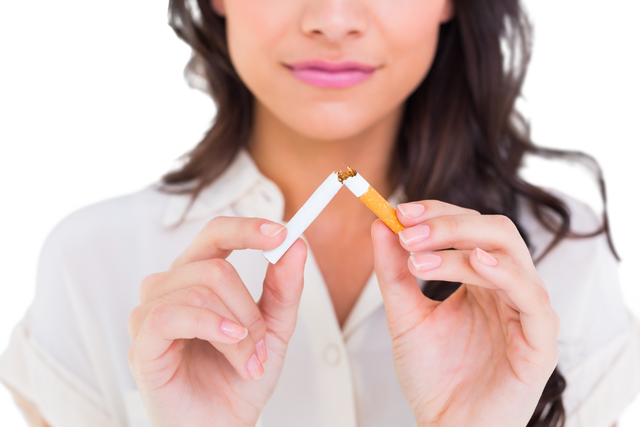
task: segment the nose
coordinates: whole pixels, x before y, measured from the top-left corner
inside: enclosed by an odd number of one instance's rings
[[[313,37],[323,38],[332,43],[340,42],[349,37],[358,37],[365,33],[369,24],[365,6],[358,0],[309,0],[303,12],[301,20],[301,29],[305,35]]]

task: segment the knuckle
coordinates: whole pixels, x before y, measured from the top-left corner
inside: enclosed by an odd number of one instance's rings
[[[445,257],[450,258],[451,267],[456,270],[460,271],[467,268],[469,262],[468,259],[468,255],[464,255],[457,251],[447,250],[440,252],[440,256],[443,257],[443,262]]]
[[[538,286],[538,287],[540,294],[540,301],[545,307],[549,307],[551,310],[551,297],[549,296],[549,292],[541,286]]]
[[[207,311],[203,310],[199,310],[195,312],[195,316],[192,320],[193,324],[194,327],[195,325],[196,330],[203,330],[210,326],[208,321],[209,319],[207,315],[206,316]]]
[[[425,207],[425,211],[430,213],[430,217],[444,216],[451,212],[453,205],[448,203],[437,200],[427,200],[423,202]]]
[[[527,284],[531,281],[530,277],[522,267],[522,265],[518,258],[509,253],[501,252],[497,252],[493,254],[499,256],[499,263],[507,278],[509,285],[504,285],[510,289],[514,289],[520,285]]]
[[[266,323],[262,315],[256,306],[248,315],[246,319],[246,325],[243,325],[251,332],[252,336],[258,339],[262,338],[266,333]]]
[[[223,216],[217,216],[208,221],[199,235],[204,238],[215,246],[218,246],[222,237],[224,228],[228,227],[228,223],[229,217]]]
[[[255,236],[260,234],[259,227],[260,221],[255,218],[248,218],[244,217],[239,220],[238,228],[240,231],[240,244],[244,247],[250,247],[253,239]]]
[[[204,286],[195,286],[186,290],[185,303],[188,305],[196,307],[204,307],[208,305],[215,298],[215,294],[208,288]]]
[[[540,302],[544,308],[545,307],[546,307],[550,310],[552,310],[551,305],[551,301],[550,296],[547,290],[539,286],[536,288],[539,289],[540,297]]]
[[[161,329],[172,320],[170,311],[171,311],[170,305],[165,303],[161,303],[153,307],[150,311],[147,317],[147,320],[152,328],[153,329]]]
[[[497,226],[502,230],[507,233],[512,233],[514,232],[519,234],[515,225],[511,219],[504,215],[493,215],[493,218]]]
[[[209,259],[210,260],[203,261],[202,265],[204,277],[209,281],[215,282],[225,277],[232,275],[235,271],[234,267],[230,263],[224,259],[219,258]]]
[[[537,303],[541,311],[549,312],[553,310],[551,306],[551,302],[549,294],[546,289],[536,285]]]
[[[139,299],[142,303],[146,303],[150,295],[152,290],[157,286],[161,279],[163,273],[155,273],[147,276],[142,280],[139,289]]]
[[[525,278],[523,277],[528,276],[521,261],[517,257],[510,253],[504,254],[503,255],[505,259],[510,265],[513,272],[514,277],[519,280]]]
[[[443,224],[443,225],[447,231],[451,234],[456,234],[459,228],[459,223],[455,216],[444,216],[440,218]]]
[[[256,229],[257,225],[257,222],[255,218],[242,217],[237,219],[239,219],[239,224],[238,224],[240,229],[247,229],[251,228],[252,229]]]
[[[216,230],[221,226],[222,222],[226,220],[227,217],[223,216],[217,216],[208,221],[204,227],[207,232],[215,231]]]
[[[437,200],[425,200],[421,202],[424,206],[427,212],[441,210],[441,207],[442,209],[444,203]]]

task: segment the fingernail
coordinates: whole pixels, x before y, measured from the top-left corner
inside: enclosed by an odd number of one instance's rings
[[[413,254],[410,258],[414,266],[418,271],[422,272],[430,270],[437,268],[441,265],[442,259],[440,256],[434,254],[428,253],[423,254]]]
[[[258,359],[257,355],[255,353],[249,360],[247,364],[247,369],[251,377],[255,380],[260,378],[264,374],[264,370],[263,366]]]
[[[227,336],[234,339],[238,340],[238,341],[243,339],[247,336],[248,332],[247,328],[240,325],[227,319],[222,320],[220,328],[223,333]]]
[[[492,267],[497,266],[498,262],[497,259],[490,255],[486,252],[479,248],[476,248],[477,256],[479,262],[487,266],[488,266]]]
[[[260,362],[263,364],[266,362],[267,358],[267,351],[264,339],[262,339],[256,344],[255,349],[256,347],[256,353]]]
[[[405,218],[415,218],[421,216],[425,211],[425,206],[419,203],[404,203],[406,204],[401,204],[397,207]]]
[[[261,233],[265,236],[270,237],[274,237],[281,232],[286,228],[282,225],[275,223],[263,223],[259,228]]]
[[[425,240],[429,237],[430,233],[430,227],[427,225],[418,225],[418,226],[407,228],[400,232],[399,235],[402,242],[408,245],[411,244],[415,244],[421,242]]]

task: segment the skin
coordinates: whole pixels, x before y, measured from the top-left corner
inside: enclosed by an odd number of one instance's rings
[[[402,113],[404,99],[417,87],[427,73],[435,55],[439,25],[452,17],[452,7],[446,0],[360,0],[279,0],[276,7],[272,1],[217,1],[212,2],[216,11],[226,16],[230,54],[237,71],[257,99],[255,130],[249,149],[262,172],[279,186],[285,197],[285,220],[290,218],[331,171],[345,164],[358,165],[357,169],[384,196],[390,195],[398,183],[389,174],[389,162]],[[368,227],[376,217],[346,192],[341,192],[305,233],[326,282],[335,307],[339,323],[343,324],[373,269],[373,250]],[[329,62],[354,61],[378,67],[376,74],[365,83],[341,90],[320,89],[296,80],[284,65],[307,60],[323,60]],[[350,247],[359,247],[358,253],[351,252]],[[345,288],[344,283],[356,284]],[[337,248],[336,241],[344,244]]]
[[[505,217],[485,215],[436,201],[423,201],[399,206],[399,220],[408,228],[397,237],[345,190],[332,201],[305,234],[327,284],[339,322],[343,323],[375,267],[385,305],[399,383],[421,426],[525,426],[557,361],[558,317],[549,304],[548,294],[514,225]],[[261,171],[281,188],[286,200],[285,219],[290,218],[328,173],[344,163],[354,165],[384,197],[398,185],[389,164],[405,99],[428,72],[436,47],[438,26],[452,16],[452,6],[445,0],[234,0],[213,0],[214,10],[227,18],[229,46],[234,66],[256,98],[256,116],[249,150]],[[299,240],[276,265],[268,266],[262,299],[255,304],[226,257],[234,250],[249,248],[261,250],[276,248],[287,234],[279,225],[258,218],[220,218],[212,219],[168,271],[147,277],[140,287],[141,304],[130,314],[130,366],[154,426],[253,426],[276,385],[294,326],[303,285],[303,270],[307,247]],[[344,89],[322,89],[297,81],[282,63],[320,59],[327,61],[356,60],[379,68],[367,82]],[[465,284],[443,304],[422,297],[416,278],[460,281]],[[246,337],[231,336],[220,327],[232,321]],[[410,258],[410,253],[452,248],[426,258]]]

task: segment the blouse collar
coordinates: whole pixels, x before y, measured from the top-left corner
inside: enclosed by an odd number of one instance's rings
[[[228,168],[210,185],[204,188],[193,203],[190,194],[171,194],[162,221],[162,225],[167,228],[175,226],[182,222],[187,222],[213,216],[232,206],[241,202],[244,206],[249,203],[255,212],[253,214],[281,223],[284,211],[284,198],[278,186],[262,174],[247,151],[241,150]],[[254,196],[259,196],[256,201]]]

